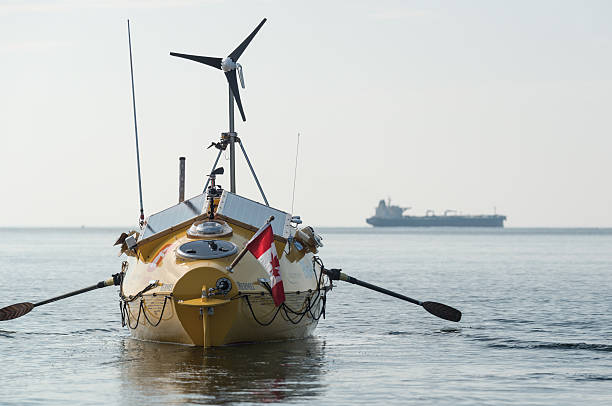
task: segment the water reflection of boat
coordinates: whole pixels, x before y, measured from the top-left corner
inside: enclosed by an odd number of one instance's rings
[[[155,399],[165,404],[185,403],[212,404],[230,404],[240,402],[264,403],[285,402],[306,396],[320,396],[325,389],[321,379],[325,357],[325,343],[317,338],[248,345],[209,348],[163,344],[126,339],[120,359],[122,379],[120,394],[125,403],[138,404]]]

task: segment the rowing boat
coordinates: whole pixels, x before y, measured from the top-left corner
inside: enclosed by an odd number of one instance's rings
[[[325,315],[326,295],[332,284],[322,270],[322,260],[316,255],[322,245],[320,236],[310,226],[303,226],[300,217],[269,206],[241,141],[234,129],[234,101],[239,108],[242,119],[246,120],[239,94],[236,72],[242,77],[242,67],[236,61],[266,20],[264,19],[250,35],[225,59],[175,53],[170,55],[203,63],[222,70],[228,80],[230,129],[222,134],[219,142],[213,142],[218,154],[202,193],[143,219],[141,227],[122,234],[117,243],[127,258],[122,267],[120,291],[122,324],[130,329],[133,337],[144,340],[185,344],[207,347],[238,343],[303,338],[311,335],[321,317]],[[264,204],[235,193],[235,144],[240,146],[261,192]],[[230,149],[230,190],[226,190],[216,183],[216,177],[225,172],[217,163],[222,152]]]

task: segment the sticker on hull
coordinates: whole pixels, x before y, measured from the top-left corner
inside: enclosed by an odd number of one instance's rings
[[[162,247],[161,249],[154,258],[152,262],[149,265],[147,269],[148,272],[152,272],[157,269],[156,268],[162,264],[163,259],[168,251],[172,244],[169,243]]]

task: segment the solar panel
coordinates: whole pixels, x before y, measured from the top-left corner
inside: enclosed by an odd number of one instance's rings
[[[193,219],[201,214],[206,202],[204,193],[192,198],[152,215],[147,219],[147,223],[141,241],[145,239],[167,230],[172,227],[190,220]]]
[[[291,216],[287,213],[270,207],[224,190],[219,203],[216,213],[222,216],[259,229],[263,225],[270,216],[274,216],[272,223],[273,234],[288,239],[290,231],[290,222]]]

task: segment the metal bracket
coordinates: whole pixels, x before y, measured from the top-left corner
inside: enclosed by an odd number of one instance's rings
[[[221,143],[223,143],[226,145],[230,142],[231,138],[233,138],[235,142],[240,142],[240,138],[238,137],[236,132],[224,132],[222,133],[221,134]]]
[[[137,242],[133,235],[132,235],[130,236],[129,236],[125,239],[125,243],[127,247],[129,250],[133,250],[136,247],[137,243]]]

